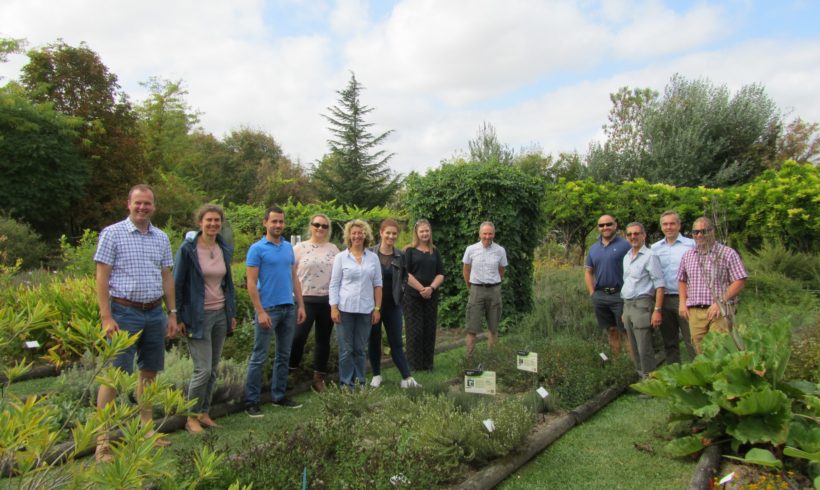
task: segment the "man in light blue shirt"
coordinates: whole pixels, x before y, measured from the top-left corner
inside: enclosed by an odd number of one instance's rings
[[[652,329],[660,327],[662,316],[661,311],[664,298],[664,279],[659,260],[645,245],[646,233],[642,223],[634,222],[626,226],[626,236],[632,249],[623,257],[623,277],[624,283],[621,289],[621,296],[624,301],[623,322],[633,349],[635,366],[642,378],[655,369],[655,362],[652,341]]]
[[[677,276],[682,257],[687,251],[695,246],[694,240],[680,234],[681,224],[680,217],[676,211],[665,211],[660,218],[660,224],[665,237],[652,245],[652,251],[659,259],[664,274],[665,292],[662,314],[661,334],[662,334],[667,364],[681,362],[679,343],[682,338],[690,360],[696,355],[691,340],[688,321],[679,315],[679,296]]]

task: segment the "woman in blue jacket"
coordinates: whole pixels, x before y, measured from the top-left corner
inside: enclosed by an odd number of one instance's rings
[[[217,425],[210,417],[208,412],[217,375],[217,369],[226,337],[236,326],[235,290],[231,274],[232,249],[225,244],[220,234],[225,215],[221,207],[207,203],[197,211],[196,220],[200,227],[195,237],[185,240],[177,252],[174,268],[174,278],[178,312],[177,317],[180,330],[187,338],[187,343],[194,368],[188,391],[188,400],[197,400],[186,423],[186,429],[192,433],[201,433],[204,427],[213,427]]]

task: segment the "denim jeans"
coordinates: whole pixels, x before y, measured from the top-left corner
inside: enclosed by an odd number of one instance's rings
[[[380,375],[380,366],[382,351],[382,334],[381,329],[383,323],[388,338],[388,342],[392,359],[396,367],[399,371],[403,379],[410,377],[411,373],[404,352],[402,342],[402,310],[400,306],[394,305],[392,301],[383,301],[381,315],[381,321],[377,324],[372,326],[369,341],[369,358],[373,375]]]
[[[134,367],[134,358],[136,354],[138,370],[156,371],[162,371],[164,367],[165,339],[167,326],[167,318],[161,306],[148,310],[143,310],[111,302],[111,309],[112,316],[119,326],[120,330],[127,332],[130,336],[141,333],[136,343],[127,348],[111,361],[111,365],[128,373],[133,373]]]
[[[209,412],[212,396],[217,376],[217,371],[226,336],[228,325],[225,309],[205,311],[202,339],[187,338],[187,343],[190,355],[193,362],[193,371],[188,390],[188,400],[197,400],[195,405],[191,408],[191,412],[197,414]]]
[[[271,338],[274,334],[276,338],[276,351],[271,379],[271,400],[277,402],[284,398],[287,384],[289,358],[296,321],[296,308],[293,304],[264,309],[272,321],[272,328],[262,328],[258,322],[258,318],[255,319],[255,333],[253,350],[248,365],[247,377],[245,387],[245,405],[252,405],[259,404],[262,380],[262,368],[267,359]]]
[[[341,312],[341,323],[336,330],[339,349],[339,379],[341,385],[352,387],[357,382],[363,386],[365,382],[365,349],[371,329],[371,314],[349,313]]]

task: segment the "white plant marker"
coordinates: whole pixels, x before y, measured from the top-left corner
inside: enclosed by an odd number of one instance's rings
[[[488,432],[492,432],[495,430],[495,426],[493,420],[491,419],[487,419],[483,421],[483,423]]]
[[[539,387],[536,391],[542,398],[545,398],[550,395],[549,394],[547,390],[543,387]]]

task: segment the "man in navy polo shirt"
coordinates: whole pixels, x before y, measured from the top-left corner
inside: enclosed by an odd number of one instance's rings
[[[622,321],[623,303],[620,293],[623,282],[623,258],[630,249],[630,244],[623,238],[617,235],[617,222],[613,216],[605,214],[598,219],[597,226],[600,234],[597,242],[591,247],[585,263],[585,283],[593,304],[597,321],[600,327],[607,330],[609,343],[612,353],[616,354],[621,352],[621,343],[625,336],[625,329]],[[627,342],[627,348],[632,356],[632,346]]]
[[[285,225],[283,209],[276,207],[267,208],[263,223],[267,234],[250,247],[246,258],[248,291],[255,310],[255,334],[253,351],[249,360],[245,390],[246,411],[250,417],[261,417],[260,398],[263,365],[266,361],[272,335],[276,336],[276,351],[271,382],[271,398],[274,405],[291,408],[300,408],[300,404],[285,397],[291,346],[296,324],[304,321],[305,313],[300,283],[297,278],[295,257],[291,244],[281,236]]]

